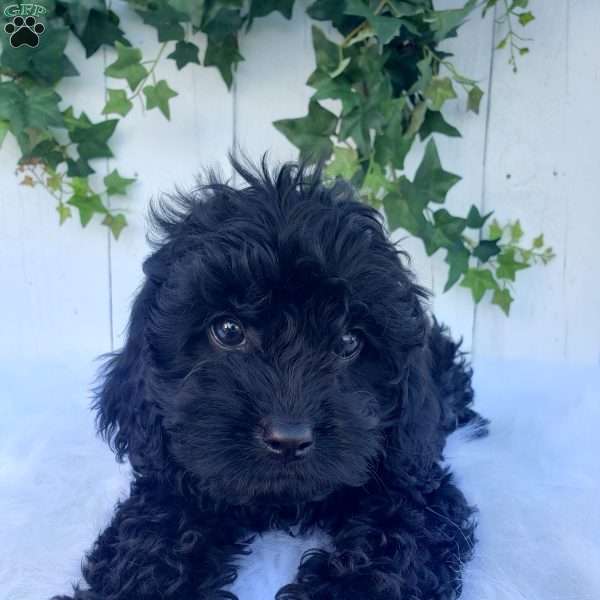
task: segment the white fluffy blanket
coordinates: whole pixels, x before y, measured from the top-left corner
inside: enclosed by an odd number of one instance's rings
[[[465,567],[463,600],[600,600],[600,370],[537,364],[476,364],[477,408],[493,422],[489,438],[469,442],[461,432],[451,437],[446,456],[469,500],[480,508],[478,539],[474,560]],[[50,365],[25,368],[0,366],[0,600],[45,600],[55,593],[67,593],[78,577],[81,558],[109,517],[115,500],[127,490],[127,469],[118,467],[103,444],[95,438],[86,390],[92,377],[92,366]],[[323,540],[297,540],[277,531],[256,540],[253,553],[241,564],[239,577],[232,589],[244,600],[265,600],[292,577],[302,551]]]

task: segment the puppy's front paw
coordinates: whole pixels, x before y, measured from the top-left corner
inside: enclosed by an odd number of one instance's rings
[[[306,553],[301,563],[295,583],[283,587],[276,596],[277,600],[398,600],[403,598],[403,588],[398,566],[382,557],[374,559],[361,546],[350,549],[337,549],[331,553],[321,550],[313,550]]]
[[[289,584],[280,589],[276,596],[276,600],[401,600],[400,591],[394,591],[389,588],[385,591],[380,589],[380,584],[371,577],[367,577],[350,580],[322,583],[312,586],[297,583]]]

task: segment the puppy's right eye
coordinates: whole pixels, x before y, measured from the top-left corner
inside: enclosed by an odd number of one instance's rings
[[[358,332],[353,331],[349,331],[340,336],[334,347],[334,352],[343,360],[349,361],[357,357],[361,350],[363,345],[363,341]]]
[[[239,349],[243,348],[246,342],[246,337],[243,327],[239,321],[230,317],[225,317],[217,320],[212,323],[209,330],[209,334],[213,342],[218,346],[224,349]]]

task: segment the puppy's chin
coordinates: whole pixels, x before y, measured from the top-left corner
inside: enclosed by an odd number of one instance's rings
[[[212,480],[208,485],[202,486],[212,499],[219,503],[235,506],[246,506],[250,505],[266,507],[271,506],[289,506],[312,502],[322,501],[339,487],[336,483],[324,481],[315,481],[307,482],[295,477],[288,477],[282,476],[266,481],[255,480],[249,478],[235,482],[231,481],[220,481]]]
[[[264,507],[279,506],[293,506],[310,502],[318,502],[323,500],[335,490],[333,486],[322,487],[321,489],[300,489],[290,486],[287,488],[283,488],[277,491],[257,489],[243,494],[230,494],[227,498],[227,503],[236,506],[244,506],[251,505]]]

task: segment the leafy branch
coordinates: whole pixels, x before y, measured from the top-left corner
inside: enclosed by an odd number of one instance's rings
[[[279,120],[273,125],[298,148],[302,159],[327,161],[326,176],[351,180],[364,200],[382,211],[391,230],[401,229],[422,240],[428,256],[442,251],[449,269],[446,290],[457,284],[470,290],[475,303],[487,295],[508,315],[517,272],[553,258],[540,235],[528,246],[522,246],[519,221],[502,226],[472,205],[466,215],[452,214],[445,205],[448,193],[461,177],[443,169],[435,141],[436,136],[460,137],[460,131],[443,116],[443,106],[466,94],[466,109],[478,114],[483,93],[477,82],[459,72],[441,43],[457,35],[462,25],[476,10],[502,12],[496,21],[508,31],[497,47],[509,49],[509,62],[516,70],[516,57],[528,53],[516,26],[524,27],[534,18],[525,0],[469,0],[459,9],[436,10],[431,0],[314,0],[306,12],[317,22],[330,23],[337,32],[336,39],[330,39],[317,24],[312,32],[316,66],[307,83],[314,89],[305,117]],[[131,113],[137,99],[145,110],[156,109],[170,120],[173,100],[178,95],[158,73],[166,60],[173,60],[179,70],[199,64],[217,68],[229,89],[240,60],[238,36],[251,27],[254,21],[276,11],[291,19],[294,0],[212,0],[202,3],[192,0],[129,0],[129,4],[146,25],[155,29],[159,45],[156,55],[147,58],[127,38],[116,13],[103,1],[56,0],[38,48],[12,48],[4,36],[0,58],[0,145],[8,132],[15,136],[22,153],[17,170],[23,185],[44,188],[57,204],[59,223],[65,223],[77,210],[82,227],[98,217],[117,239],[127,223],[124,213],[111,210],[110,197],[125,196],[135,180],[114,170],[98,185],[93,178],[95,161],[114,157],[109,143],[121,120]],[[104,68],[108,83],[102,121],[96,122],[74,107],[62,108],[62,99],[54,89],[60,79],[79,75],[64,49],[70,36],[76,36],[90,58],[103,46],[111,48],[115,58]],[[422,159],[412,180],[405,174],[405,159],[418,142],[426,142]],[[207,38],[203,59],[194,37],[200,33]],[[321,103],[334,99],[337,110],[329,110]]]
[[[515,74],[518,70],[517,63],[517,55],[523,56],[529,53],[529,48],[523,44],[532,40],[516,33],[515,19],[523,28],[535,19],[533,13],[528,10],[529,0],[502,0],[502,15],[496,19],[496,24],[506,26],[506,33],[495,48],[502,49],[508,47],[510,56],[509,63],[512,67]],[[487,0],[483,10],[484,17],[486,12],[498,4],[500,0]]]

